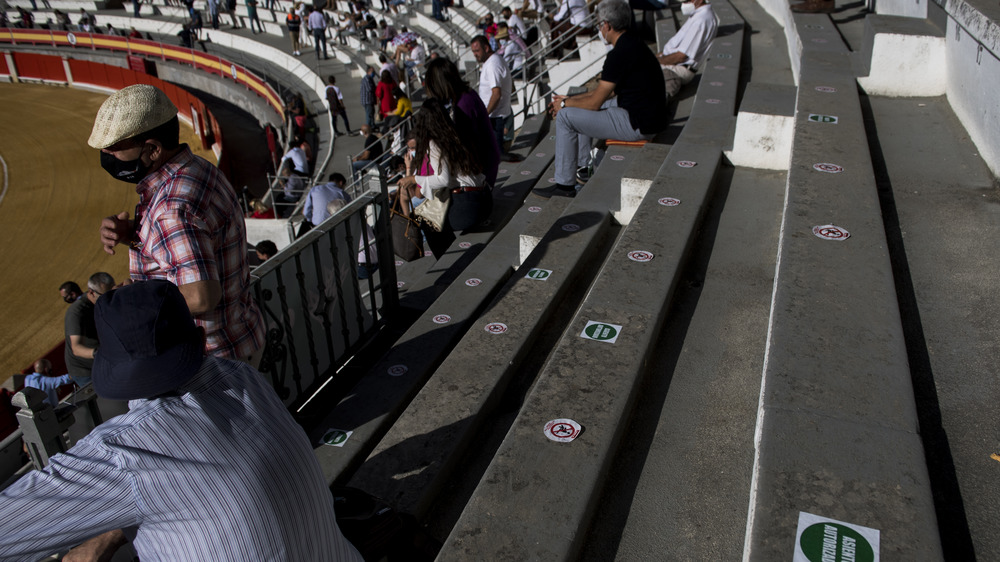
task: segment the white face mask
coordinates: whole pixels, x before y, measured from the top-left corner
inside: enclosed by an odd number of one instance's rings
[[[690,16],[697,10],[692,2],[685,2],[681,4],[681,11],[684,16]]]

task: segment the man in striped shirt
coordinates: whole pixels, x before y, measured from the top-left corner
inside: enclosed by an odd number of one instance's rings
[[[244,363],[203,355],[203,330],[194,324],[178,287],[164,280],[137,282],[103,295],[96,304],[95,317],[102,345],[95,359],[92,384],[101,397],[129,401],[130,411],[99,426],[66,453],[54,455],[45,469],[31,472],[0,494],[0,559],[32,561],[99,535],[72,554],[83,556],[109,555],[129,538],[143,562],[190,560],[237,561],[362,561],[358,552],[342,535],[336,523],[332,497],[307,436],[257,371]]]

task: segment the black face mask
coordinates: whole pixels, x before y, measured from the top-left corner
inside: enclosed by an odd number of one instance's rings
[[[130,183],[136,184],[144,178],[148,171],[149,167],[142,162],[141,157],[131,161],[122,161],[118,159],[111,154],[102,151],[100,154],[101,167],[116,179]]]

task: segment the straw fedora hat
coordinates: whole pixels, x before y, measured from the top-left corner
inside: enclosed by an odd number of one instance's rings
[[[122,140],[130,138],[153,129],[169,121],[177,115],[178,110],[164,92],[154,86],[143,84],[136,84],[122,89],[111,95],[100,107],[88,143],[92,148],[103,149],[109,147]]]

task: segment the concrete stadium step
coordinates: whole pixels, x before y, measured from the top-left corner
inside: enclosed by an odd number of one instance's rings
[[[880,531],[880,552],[905,560],[940,560],[942,555],[936,518],[918,425],[908,362],[889,255],[853,69],[840,37],[827,16],[795,15],[794,24],[802,48],[792,164],[789,172],[756,434],[757,443],[746,542],[745,560],[770,560],[791,557],[796,549],[797,528],[810,514]]]

